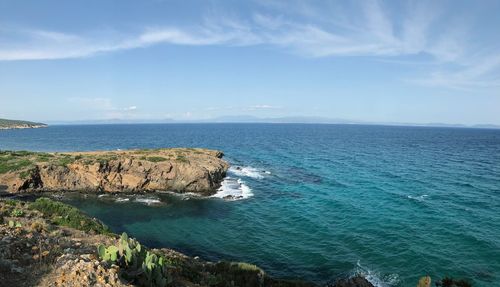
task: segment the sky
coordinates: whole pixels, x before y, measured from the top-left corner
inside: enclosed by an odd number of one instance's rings
[[[479,1],[298,1],[260,0],[238,1],[26,1],[0,0],[0,117],[38,121],[72,121],[114,119],[155,121],[164,119],[197,120],[226,116],[247,115],[266,118],[297,116],[311,116],[371,122],[478,124],[500,124],[500,1],[483,0]]]

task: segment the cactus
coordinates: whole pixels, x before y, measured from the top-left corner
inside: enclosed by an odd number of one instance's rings
[[[116,263],[118,259],[118,248],[114,246],[104,247],[103,245],[99,245],[98,247],[98,251],[99,257],[105,261],[113,263]]]
[[[117,246],[111,245],[113,246],[106,247],[103,245],[99,245],[97,249],[99,257],[103,260],[117,264],[121,267],[121,277],[126,280],[132,282],[137,282],[144,286],[157,286],[161,287],[166,286],[169,281],[167,277],[166,268],[166,264],[164,258],[149,251],[136,240],[128,237],[126,233],[122,233]]]
[[[24,211],[19,209],[13,209],[10,214],[13,217],[20,217],[24,215]]]
[[[15,226],[15,228],[22,227],[22,224],[21,223],[17,221],[15,222],[11,220],[9,220],[8,225],[10,228],[14,228]]]

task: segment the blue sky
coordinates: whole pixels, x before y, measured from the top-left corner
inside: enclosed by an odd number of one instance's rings
[[[375,122],[450,123],[475,124],[483,123],[500,124],[500,16],[500,1],[282,1],[266,0],[244,1],[19,1],[0,0],[0,117],[45,121],[63,121],[97,119],[144,119],[153,121],[168,118],[183,120],[204,119],[228,115],[251,115],[261,117],[316,116]]]

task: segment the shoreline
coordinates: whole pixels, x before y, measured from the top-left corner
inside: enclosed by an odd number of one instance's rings
[[[42,128],[46,128],[49,126],[47,125],[33,125],[35,126],[27,125],[18,125],[20,126],[4,127],[0,126],[0,130],[7,130],[24,129],[31,129]]]

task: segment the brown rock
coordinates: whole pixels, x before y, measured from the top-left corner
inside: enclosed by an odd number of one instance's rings
[[[33,163],[25,169],[12,171],[4,174],[0,174],[0,184],[7,186],[7,190],[11,192],[46,191],[127,192],[156,191],[194,192],[204,194],[213,194],[220,185],[229,166],[222,158],[222,152],[204,149],[177,149],[170,149],[113,151],[44,154],[44,161],[39,161],[42,153],[29,153],[23,157]]]

